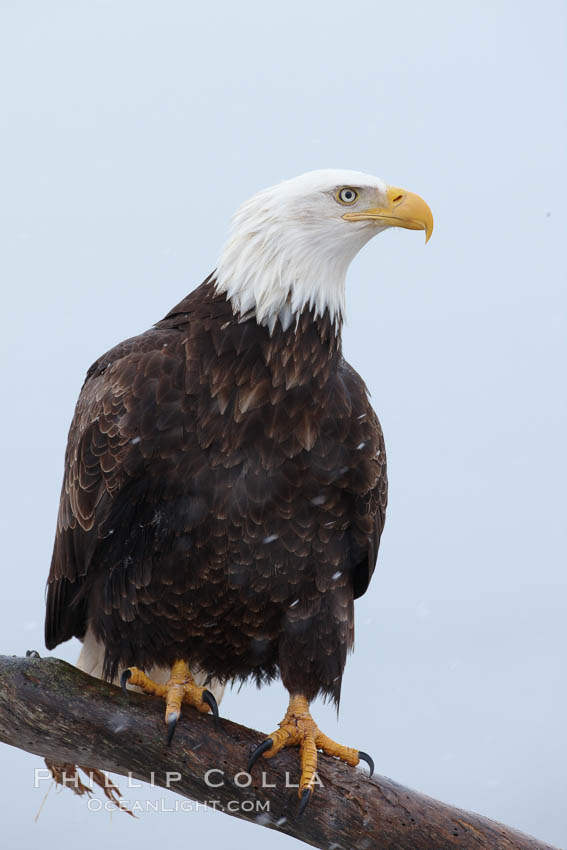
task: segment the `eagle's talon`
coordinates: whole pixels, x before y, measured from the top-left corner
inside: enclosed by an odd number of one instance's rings
[[[218,717],[218,706],[214,695],[207,689],[197,685],[185,661],[176,661],[172,666],[169,679],[166,684],[157,683],[136,667],[131,667],[124,671],[121,677],[122,688],[126,691],[126,683],[140,688],[145,692],[166,700],[165,721],[168,727],[167,744],[171,743],[177,722],[181,716],[182,704],[189,704],[202,713],[212,712],[214,716]]]
[[[285,716],[278,729],[254,751],[248,765],[248,773],[260,754],[269,759],[286,747],[298,747],[300,753],[301,773],[298,794],[301,800],[299,815],[303,812],[308,803],[315,784],[319,781],[317,776],[318,750],[322,750],[325,754],[339,759],[352,766],[357,766],[361,758],[367,762],[372,775],[374,767],[371,757],[355,749],[338,744],[320,731],[310,713],[308,700],[301,693],[292,696]]]
[[[173,738],[179,717],[179,713],[175,712],[169,715],[167,719],[167,725],[168,729],[167,736],[167,746],[170,746]]]
[[[369,778],[373,777],[374,769],[374,762],[370,755],[362,751],[358,752],[359,759],[364,761],[368,764],[369,768]]]
[[[312,788],[306,788],[301,794],[300,802],[298,807],[297,816],[298,818],[302,816],[310,800],[312,793]]]
[[[256,747],[256,748],[250,757],[248,763],[247,768],[247,772],[250,773],[255,763],[260,756],[268,750],[273,747],[273,740],[269,737]]]
[[[219,726],[219,713],[217,701],[212,692],[208,690],[204,690],[202,696],[203,702],[207,704],[210,708],[212,713],[214,722],[215,730],[218,730]]]
[[[127,688],[127,683],[129,679],[130,679],[132,675],[132,671],[128,668],[122,673],[120,680],[121,687],[125,695],[128,693]]]

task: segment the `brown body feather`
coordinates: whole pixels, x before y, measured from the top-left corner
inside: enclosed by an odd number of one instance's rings
[[[48,583],[46,641],[48,649],[73,636],[82,637],[89,626],[106,648],[105,673],[110,677],[127,665],[164,667],[181,658],[223,680],[254,678],[266,682],[279,672],[286,687],[311,699],[319,692],[338,700],[346,655],[354,636],[353,600],[365,591],[374,569],[388,499],[383,435],[361,379],[341,356],[340,336],[326,314],[318,320],[306,309],[285,333],[277,322],[272,334],[253,317],[240,321],[224,295],[217,295],[210,277],[152,329],[113,348],[90,368],[79,398],[69,436],[56,538]]]

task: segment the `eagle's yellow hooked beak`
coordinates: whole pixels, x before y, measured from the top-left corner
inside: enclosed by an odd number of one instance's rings
[[[382,207],[371,207],[366,210],[347,212],[342,216],[346,221],[355,221],[375,220],[388,226],[397,227],[413,230],[424,230],[427,243],[433,231],[433,216],[429,207],[421,197],[414,193],[395,187],[387,187],[387,194],[388,204]]]

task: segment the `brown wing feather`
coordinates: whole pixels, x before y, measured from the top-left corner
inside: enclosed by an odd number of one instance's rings
[[[385,524],[388,490],[385,444],[381,425],[368,399],[368,391],[362,379],[349,364],[344,362],[342,376],[354,402],[350,421],[351,429],[350,441],[353,448],[360,453],[360,459],[349,472],[350,477],[349,486],[354,495],[352,525],[352,574],[354,595],[355,599],[363,595],[367,589],[376,565],[381,535]]]
[[[153,451],[153,434],[167,428],[170,411],[167,402],[174,376],[180,381],[178,364],[174,353],[167,355],[168,343],[178,342],[176,331],[152,330],[114,348],[95,363],[89,371],[78,400],[69,433],[56,533],[47,590],[47,607],[45,627],[46,646],[50,649],[73,636],[83,637],[86,627],[86,603],[84,585],[93,557],[114,530],[113,526],[119,519],[126,529],[134,511],[140,509],[139,501],[115,498],[131,486]],[[159,416],[155,411],[159,400]]]

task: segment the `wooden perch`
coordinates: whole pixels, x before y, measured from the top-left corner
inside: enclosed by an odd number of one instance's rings
[[[254,767],[252,784],[243,788],[249,777],[244,772],[249,754],[265,735],[224,719],[216,732],[211,718],[188,708],[177,728],[171,748],[167,747],[161,700],[132,692],[125,696],[120,689],[96,679],[57,659],[0,657],[0,741],[54,761],[83,765],[166,786],[191,800],[207,803],[229,814],[285,833],[314,847],[338,850],[401,850],[549,850],[553,848],[519,832],[475,814],[459,810],[401,786],[379,775],[370,780],[365,773],[320,754],[319,775],[324,787],[317,787],[304,817],[297,818],[297,788],[287,787],[298,777],[298,752],[289,749],[269,761],[263,760]],[[140,798],[140,789],[126,795]]]

